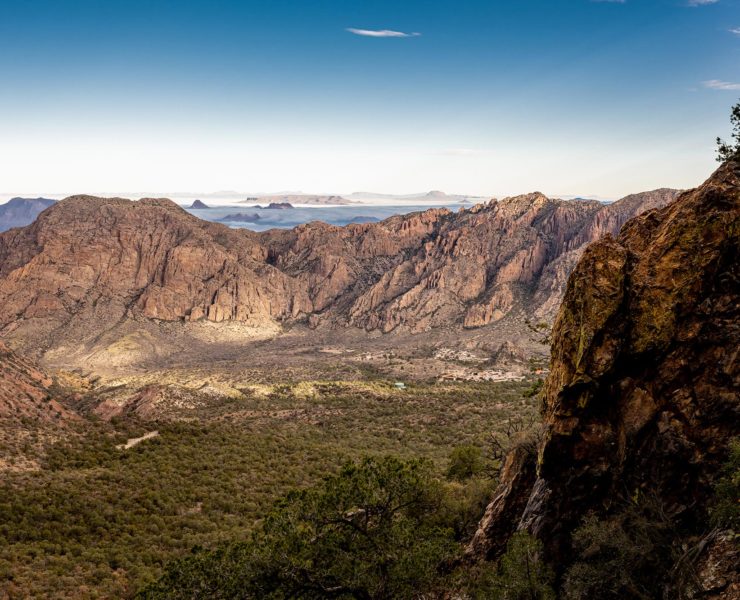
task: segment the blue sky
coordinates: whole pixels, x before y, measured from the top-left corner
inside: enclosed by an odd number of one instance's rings
[[[612,197],[659,186],[690,187],[704,179],[714,167],[714,136],[727,135],[729,108],[740,96],[740,0],[510,1],[282,1],[2,0],[0,10],[0,191],[25,193],[212,191],[222,189],[253,191],[295,190],[346,193],[359,190],[407,193],[430,189],[482,195],[503,195],[539,189],[549,194],[585,194]],[[348,29],[397,32],[384,36],[355,34]]]

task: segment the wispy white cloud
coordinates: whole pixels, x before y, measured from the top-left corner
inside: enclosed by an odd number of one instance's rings
[[[728,30],[732,34],[740,36],[740,27],[735,27],[737,28],[732,28]]]
[[[736,83],[723,81],[719,80],[709,80],[702,82],[705,87],[710,89],[728,91],[733,91],[740,90],[740,83]]]
[[[347,28],[347,31],[356,35],[369,37],[386,38],[398,38],[417,37],[421,35],[419,32],[413,32],[409,33],[391,30],[371,30],[351,28]]]
[[[720,0],[688,0],[688,5],[694,7],[713,4],[718,2]]]

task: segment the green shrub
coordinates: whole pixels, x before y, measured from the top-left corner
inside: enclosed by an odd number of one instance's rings
[[[332,381],[314,382],[315,394],[297,394],[292,384],[266,396],[244,387],[244,399],[228,402],[217,399],[198,408],[186,421],[146,423],[126,415],[110,422],[89,420],[63,435],[38,435],[38,444],[22,434],[35,424],[0,423],[0,441],[8,447],[6,461],[35,459],[40,469],[4,471],[0,477],[0,565],[9,575],[0,581],[0,597],[34,597],[125,598],[160,577],[167,566],[183,557],[210,556],[208,552],[190,553],[195,546],[214,551],[238,540],[246,541],[276,501],[290,490],[314,485],[351,458],[392,454],[403,458],[422,457],[432,462],[435,477],[443,478],[454,445],[484,446],[492,430],[502,429],[516,415],[537,415],[536,401],[521,397],[529,382],[467,382],[415,384],[400,396],[393,391],[391,382],[379,378],[370,382]],[[470,535],[490,496],[491,479],[483,476],[440,484],[444,492],[433,524],[452,531],[455,541]],[[115,446],[154,429],[161,435],[122,453]]]
[[[446,475],[448,479],[459,481],[464,481],[482,473],[485,466],[481,450],[479,447],[468,445],[462,445],[454,448],[451,453]]]
[[[491,563],[480,566],[473,576],[473,581],[468,587],[468,592],[473,600],[555,600],[556,596],[552,586],[555,578],[553,571],[543,560],[543,550],[541,542],[525,531],[515,532],[509,541],[506,551],[497,564]]]
[[[495,487],[495,481],[488,477],[473,477],[464,482],[449,482],[444,487],[444,496],[435,518],[440,526],[452,529],[455,540],[463,542],[471,538],[475,532],[488,504],[491,500]]]
[[[630,505],[618,514],[601,519],[592,515],[585,518],[583,523],[573,534],[573,542],[576,558],[564,575],[563,598],[577,600],[605,600],[648,599],[660,597],[671,569],[678,557],[673,544],[677,532],[674,524],[662,513],[656,500],[648,499]]]
[[[292,492],[279,502],[249,542],[187,560],[171,568],[163,579],[140,594],[140,598],[347,598],[368,599],[413,598],[432,590],[441,582],[439,565],[454,556],[457,550],[450,530],[438,526],[434,521],[443,494],[426,461],[388,458],[369,458],[345,464],[337,475],[327,478],[322,485],[310,489]]]
[[[733,439],[730,444],[729,457],[715,486],[715,500],[711,512],[711,523],[716,527],[740,531],[740,439]]]

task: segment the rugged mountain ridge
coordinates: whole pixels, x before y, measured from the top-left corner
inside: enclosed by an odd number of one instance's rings
[[[202,221],[166,199],[147,199],[136,202],[80,196],[68,198],[42,213],[31,226],[0,234],[0,333],[26,346],[48,347],[51,333],[54,343],[92,339],[117,322],[141,318],[169,321],[235,321],[259,328],[306,318],[312,327],[353,326],[368,330],[417,332],[443,326],[479,327],[494,322],[517,309],[539,318],[549,318],[560,299],[568,271],[592,236],[617,231],[622,222],[646,206],[668,202],[675,193],[661,190],[607,206],[594,202],[555,201],[537,193],[491,202],[454,213],[445,209],[434,209],[372,223],[337,227],[315,222],[287,230],[273,230],[259,234]]]
[[[8,231],[0,237],[0,320],[6,327],[6,334],[17,328],[24,330],[25,338],[40,342],[50,334],[73,339],[94,335],[122,319],[140,317],[165,320],[236,320],[257,326],[272,320],[295,316],[310,307],[309,300],[293,281],[265,262],[265,249],[248,235],[192,217],[170,200],[147,199],[136,202],[120,199],[98,200],[84,195],[66,199],[44,213],[30,227]]]
[[[730,439],[740,433],[740,262],[740,163],[726,163],[698,189],[687,192],[665,208],[650,211],[629,221],[616,239],[610,235],[588,247],[569,279],[566,293],[553,330],[551,370],[544,387],[545,432],[535,456],[522,447],[510,454],[502,472],[502,482],[471,545],[472,554],[490,558],[498,556],[515,529],[530,531],[544,542],[550,559],[562,568],[571,557],[570,535],[586,513],[608,514],[622,496],[655,495],[671,519],[690,524],[700,521],[705,514],[713,478],[726,454]]]

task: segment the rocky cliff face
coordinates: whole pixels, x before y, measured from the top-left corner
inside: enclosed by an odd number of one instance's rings
[[[169,321],[238,321],[258,328],[307,317],[313,327],[353,326],[369,330],[418,332],[442,326],[480,327],[496,321],[517,310],[545,319],[551,317],[562,295],[567,275],[588,241],[607,232],[616,233],[624,220],[648,206],[667,203],[675,193],[659,190],[605,206],[595,202],[566,202],[532,194],[488,203],[455,213],[440,208],[372,223],[338,227],[317,223],[259,234],[198,220],[168,200],[147,199],[138,202],[77,196],[66,199],[45,212],[29,227],[0,234],[0,332],[28,346],[45,347],[67,341],[93,339],[115,323],[141,318]]]
[[[589,510],[605,515],[618,497],[655,494],[672,518],[686,522],[698,519],[707,505],[711,481],[726,453],[729,440],[740,432],[740,164],[725,164],[703,186],[683,194],[669,206],[629,220],[616,239],[610,236],[588,247],[568,281],[567,290],[553,330],[551,371],[544,388],[545,435],[539,446],[536,475],[529,475],[535,459],[510,458],[499,492],[491,504],[470,549],[479,556],[498,556],[514,529],[527,529],[544,541],[552,559],[567,562],[571,532]]]
[[[678,193],[663,190],[641,194],[605,207],[597,202],[568,202],[552,200],[538,193],[495,201],[455,213],[442,208],[373,223],[336,227],[314,222],[289,231],[272,231],[261,235],[272,264],[299,280],[313,301],[313,324],[353,325],[368,330],[418,332],[441,326],[479,327],[497,321],[517,308],[543,319],[551,318],[562,296],[566,278],[586,244],[606,232],[617,233],[623,222],[648,207],[668,202]]]

